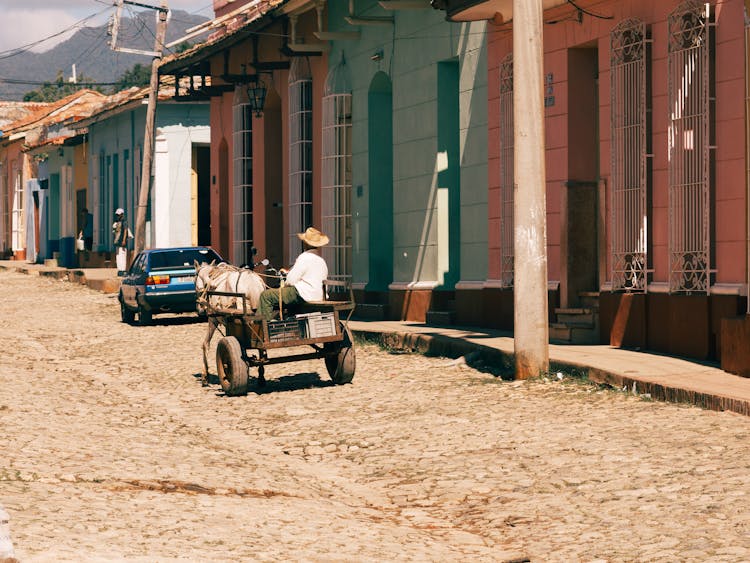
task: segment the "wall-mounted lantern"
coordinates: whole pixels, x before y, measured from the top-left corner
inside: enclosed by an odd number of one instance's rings
[[[249,77],[249,83],[247,88],[248,102],[252,111],[254,112],[256,117],[261,117],[263,112],[267,92],[267,88],[265,84],[260,78],[257,74]]]

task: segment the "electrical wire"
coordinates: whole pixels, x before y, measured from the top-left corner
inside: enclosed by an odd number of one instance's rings
[[[185,12],[192,15],[196,15],[203,11],[213,7],[213,4],[209,4],[191,12]],[[191,20],[187,20],[173,17],[174,11],[172,11],[171,21],[176,22],[182,23],[186,23],[192,25],[195,23]]]
[[[91,53],[93,53],[96,49],[101,48],[102,44],[108,44],[106,29],[99,32],[91,45],[77,57],[75,63],[77,68],[81,68],[81,75],[85,75],[85,71],[87,67],[85,63]]]
[[[609,20],[613,19],[615,17],[611,15],[610,16],[606,16],[599,14],[594,13],[578,6],[573,0],[567,0],[567,3],[574,7],[577,10],[582,13],[598,19]]]
[[[12,49],[0,52],[0,60],[6,59],[27,52],[32,48],[49,40],[57,37],[71,31],[91,19],[104,13],[113,8],[110,6],[96,13],[90,15],[73,24],[67,28],[49,36],[25,45]]]
[[[29,80],[0,77],[0,82],[3,83],[18,85],[37,86],[42,86],[50,84],[56,84],[58,80],[36,81]],[[86,82],[77,82],[76,85],[89,87],[100,86],[110,86],[117,85],[119,82],[96,82],[88,81]]]
[[[144,30],[148,32],[151,37],[155,41],[157,40],[156,36],[149,26],[141,19],[141,15],[145,12],[136,13],[128,6],[128,10],[133,20],[140,21],[142,25],[137,34],[144,40],[148,39],[143,32]],[[174,54],[174,50],[167,48],[165,44],[160,42],[160,48],[168,50],[172,54]]]

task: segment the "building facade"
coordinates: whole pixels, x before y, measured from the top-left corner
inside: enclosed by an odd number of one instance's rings
[[[209,107],[205,101],[179,105],[171,100],[172,89],[160,92],[155,118],[153,171],[146,211],[146,248],[209,244],[208,203],[209,179],[208,157],[210,140]],[[93,216],[93,260],[98,263],[114,250],[111,229],[115,209],[122,208],[132,231],[134,231],[141,185],[147,90],[134,88],[112,96],[88,117],[77,122],[74,127],[85,137],[89,186],[83,203]]]
[[[575,311],[591,307],[595,317],[586,337],[587,341],[642,348],[703,359],[719,359],[722,351],[722,323],[747,311],[747,223],[748,195],[746,139],[747,58],[746,37],[747,8],[742,0],[704,2],[675,0],[664,2],[544,2],[544,54],[548,259],[550,286],[551,335],[565,341],[575,330]],[[447,1],[439,3],[453,19],[492,18],[488,34],[489,115],[488,144],[489,276],[512,293],[513,289],[513,121],[513,36],[512,3],[495,0],[480,2]]]

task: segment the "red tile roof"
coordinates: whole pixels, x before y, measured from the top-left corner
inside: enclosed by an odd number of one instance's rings
[[[12,123],[23,119],[33,113],[38,111],[49,104],[45,103],[35,102],[0,101],[0,130],[5,128],[5,126]]]
[[[75,116],[88,115],[105,96],[93,90],[83,89],[54,102],[46,104],[22,118],[8,124],[2,132],[3,137],[45,125],[59,123]]]

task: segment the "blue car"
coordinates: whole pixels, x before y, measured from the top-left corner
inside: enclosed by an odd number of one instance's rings
[[[121,310],[121,320],[126,323],[133,323],[138,315],[139,325],[147,325],[151,323],[153,315],[161,313],[175,313],[196,312],[195,275],[195,262],[201,263],[222,262],[222,258],[211,247],[199,246],[191,247],[152,249],[145,250],[137,255],[130,268],[122,278],[119,299]]]

